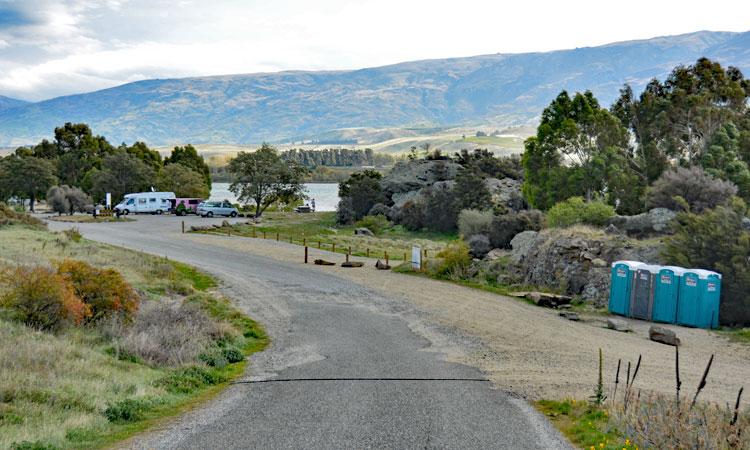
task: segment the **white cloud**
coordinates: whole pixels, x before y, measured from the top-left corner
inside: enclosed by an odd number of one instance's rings
[[[727,0],[715,0],[711,8],[690,8],[685,2],[633,0],[626,5],[597,1],[543,2],[539,1],[511,2],[464,0],[460,3],[419,0],[334,0],[310,2],[296,0],[250,1],[174,2],[166,0],[111,0],[100,2],[82,0],[22,2],[23,12],[31,21],[0,30],[0,94],[36,100],[57,95],[94,90],[144,78],[240,73],[294,69],[343,69],[375,66],[409,60],[503,52],[541,51],[709,29],[744,31],[750,6]]]

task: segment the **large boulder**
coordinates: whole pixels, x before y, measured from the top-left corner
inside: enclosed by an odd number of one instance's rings
[[[670,227],[670,222],[674,219],[677,214],[676,212],[665,208],[654,208],[647,212],[631,216],[615,216],[608,222],[619,230],[623,231],[632,236],[649,236],[669,233]]]
[[[653,341],[662,343],[667,345],[676,346],[680,346],[680,339],[677,337],[675,332],[671,330],[661,326],[655,325],[650,327],[649,332],[649,338]]]
[[[607,234],[600,230],[582,227],[566,229],[550,229],[539,232],[521,232],[510,242],[512,247],[509,270],[524,284],[560,290],[569,295],[578,295],[585,300],[597,306],[605,306],[608,299],[610,279],[609,265],[615,260],[637,260],[652,263],[659,263],[659,246],[657,242],[644,241],[636,243],[625,236]]]
[[[468,240],[468,244],[470,251],[471,255],[475,258],[484,258],[492,249],[489,238],[488,236],[481,234],[471,236]]]
[[[491,194],[492,198],[493,204],[502,206],[508,211],[517,211],[523,209],[526,205],[522,195],[522,182],[511,178],[505,178],[501,179],[493,178],[487,178],[484,182]]]
[[[389,173],[385,175],[381,181],[381,186],[388,195],[417,191],[425,187],[430,186],[440,181],[453,180],[462,166],[450,160],[411,160],[398,162]]]

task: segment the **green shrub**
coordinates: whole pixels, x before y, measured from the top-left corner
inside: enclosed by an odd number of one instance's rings
[[[222,350],[222,356],[230,363],[237,363],[245,360],[245,356],[241,351],[235,347],[228,347],[223,349]]]
[[[371,231],[376,235],[380,235],[383,231],[391,226],[391,224],[385,216],[381,215],[369,215],[356,222],[355,226],[369,229]]]
[[[458,217],[458,225],[459,233],[466,239],[467,239],[474,235],[481,234],[488,235],[492,226],[493,216],[492,211],[483,211],[472,209],[466,209],[461,211]]]
[[[78,297],[66,279],[47,267],[19,267],[6,276],[9,288],[7,292],[0,300],[0,304],[10,309],[16,319],[30,326],[44,330],[57,330],[69,325],[78,324],[90,316],[91,312],[89,307]]]
[[[82,261],[70,260],[65,260],[58,265],[58,273],[66,279],[72,286],[77,296],[87,305],[91,308],[91,316],[90,320],[94,321],[117,314],[126,320],[131,320],[138,308],[140,299],[137,293],[124,279],[120,273],[112,269],[98,269]]]
[[[19,443],[14,443],[10,446],[12,450],[57,450],[60,448],[50,444],[39,441],[31,442],[27,441],[23,441]]]
[[[538,231],[542,229],[544,224],[544,214],[538,210],[525,210],[515,213],[510,213],[496,216],[492,219],[491,228],[489,233],[490,243],[493,248],[509,248],[511,240],[519,233],[530,230],[533,231]]]
[[[204,387],[218,384],[226,381],[226,378],[212,369],[202,367],[193,366],[176,370],[165,377],[157,381],[157,385],[164,387],[169,393],[187,394]]]
[[[439,264],[432,270],[434,275],[441,277],[461,276],[471,263],[472,259],[470,253],[468,245],[462,241],[458,241],[447,246],[437,255],[440,260]]]
[[[665,239],[662,255],[667,263],[681,266],[714,270],[722,274],[722,281],[720,311],[720,319],[722,324],[750,324],[750,298],[747,294],[750,289],[750,232],[743,228],[742,220],[747,212],[747,207],[741,199],[735,198],[730,207],[719,206],[702,214],[680,213],[676,219],[675,233]]]
[[[587,202],[581,197],[572,197],[564,201],[557,203],[548,211],[547,216],[548,224],[552,227],[568,227],[577,224],[586,224],[596,226],[603,226],[607,224],[608,220],[615,215],[615,211],[613,207],[600,200],[596,200]]]
[[[107,407],[104,412],[105,417],[111,422],[134,422],[142,419],[144,414],[151,407],[151,402],[141,399],[126,399],[118,402]]]
[[[687,168],[682,167],[665,171],[654,183],[648,191],[647,200],[647,206],[651,208],[662,207],[674,210],[683,210],[685,205],[694,213],[698,213],[704,210],[713,208],[718,205],[726,205],[737,192],[737,187],[734,183],[716,178],[706,172],[698,166]]]
[[[407,201],[400,209],[398,213],[398,223],[408,230],[415,231],[422,229],[425,223],[425,217],[424,206],[421,202]]]
[[[199,355],[198,359],[203,362],[207,365],[211,367],[222,368],[227,366],[229,362],[224,356],[223,352],[219,349],[213,349],[210,351]]]

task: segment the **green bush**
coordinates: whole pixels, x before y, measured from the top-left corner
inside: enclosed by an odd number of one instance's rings
[[[369,229],[371,231],[376,235],[380,235],[383,231],[391,226],[391,224],[385,216],[381,215],[369,215],[356,222],[355,226]]]
[[[11,450],[58,450],[59,448],[54,445],[42,442],[43,441],[28,442],[30,441],[23,441],[19,443],[15,441],[11,446]]]
[[[195,366],[191,366],[183,369],[176,370],[165,377],[157,381],[157,385],[164,387],[169,393],[187,394],[204,387],[218,384],[227,381],[225,377],[217,372],[213,369]]]
[[[461,277],[463,273],[469,266],[472,260],[468,245],[462,241],[458,241],[447,246],[437,255],[440,260],[439,264],[431,270],[434,275],[441,277]]]
[[[577,224],[586,224],[596,226],[603,226],[607,224],[608,220],[615,215],[615,211],[613,207],[600,200],[595,200],[587,202],[581,197],[571,197],[564,201],[557,203],[548,211],[547,216],[548,224],[552,227],[568,227]]]
[[[229,347],[222,349],[222,356],[230,363],[237,363],[243,361],[245,358],[244,354],[240,350],[235,347]]]
[[[743,228],[742,220],[747,212],[747,207],[741,199],[735,198],[730,207],[719,206],[702,214],[680,213],[676,219],[675,233],[665,239],[662,255],[667,263],[681,266],[714,270],[722,274],[722,282],[720,312],[720,323],[734,325],[750,325],[750,298],[747,294],[750,288],[750,232]]]
[[[490,243],[493,248],[509,248],[511,240],[519,233],[530,230],[533,231],[538,231],[542,229],[544,225],[544,214],[538,210],[523,210],[516,213],[510,213],[496,216],[492,219],[491,228],[489,233]]]
[[[118,402],[107,407],[104,412],[105,417],[111,422],[134,422],[142,419],[145,412],[150,408],[151,404],[149,401],[141,399],[126,399]]]
[[[460,212],[458,218],[458,226],[459,232],[463,237],[467,239],[474,235],[481,234],[488,235],[492,226],[493,216],[492,211],[483,211],[472,209],[465,209]]]
[[[203,362],[207,365],[211,367],[222,368],[227,366],[229,362],[224,356],[223,352],[219,349],[211,349],[211,351],[204,353],[199,355],[198,359]]]

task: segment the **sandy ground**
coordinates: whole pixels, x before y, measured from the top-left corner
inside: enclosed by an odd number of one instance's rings
[[[634,333],[621,333],[606,328],[606,317],[593,315],[583,317],[583,322],[572,322],[559,317],[555,311],[534,306],[518,300],[441,281],[377,270],[373,267],[375,260],[352,258],[367,262],[366,267],[357,269],[315,266],[320,270],[400,298],[425,314],[439,325],[479,341],[481,345],[465,350],[445,349],[449,359],[479,368],[501,389],[521,394],[530,399],[551,398],[586,398],[592,394],[597,375],[597,352],[600,347],[604,354],[604,375],[608,390],[612,387],[618,359],[623,359],[622,378],[628,361],[634,365],[640,354],[643,359],[635,386],[640,389],[672,394],[675,386],[674,348],[650,341],[647,336],[650,323],[629,319]],[[738,389],[750,379],[750,346],[733,342],[712,332],[676,326],[666,326],[675,331],[683,344],[680,349],[680,367],[684,393],[692,394],[699,381],[710,355],[715,354],[714,362],[701,398],[725,404],[735,398]],[[210,240],[214,244],[290,262],[303,263],[303,247],[267,240],[236,237],[189,235],[187,239],[202,241]],[[342,261],[344,257],[310,248],[310,261],[319,256],[334,261]]]

